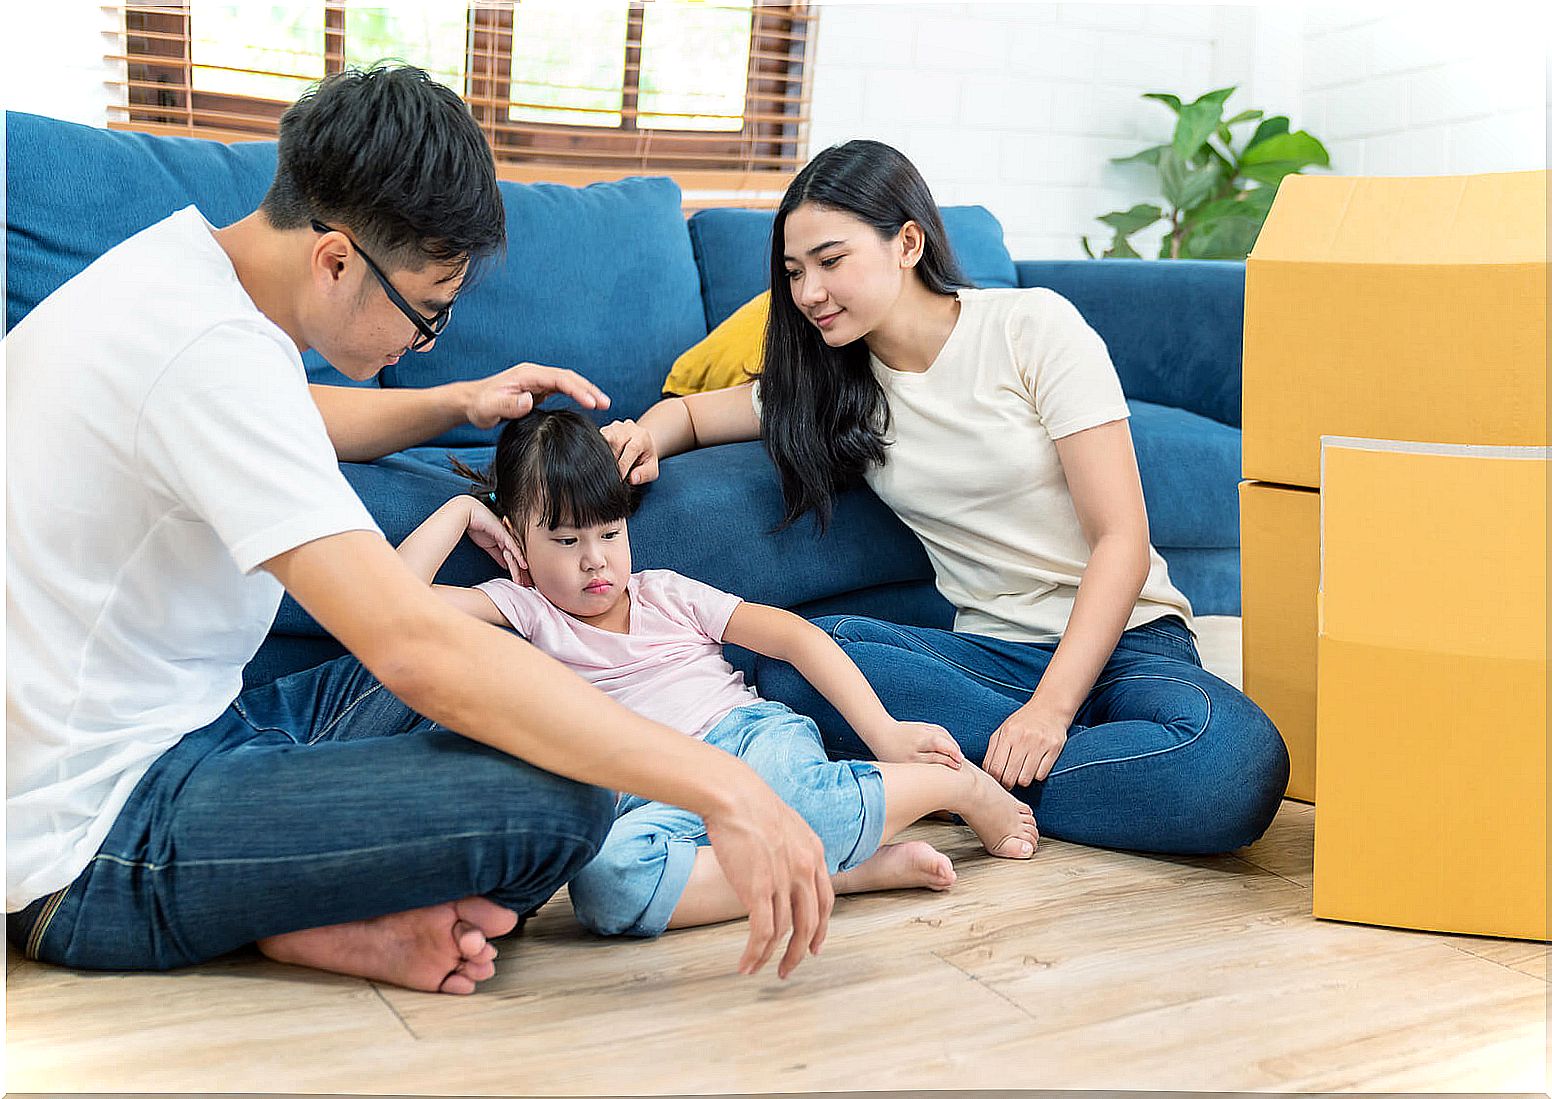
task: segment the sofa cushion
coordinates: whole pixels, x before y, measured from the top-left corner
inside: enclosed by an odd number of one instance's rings
[[[714,328],[752,297],[770,287],[769,259],[770,237],[775,211],[726,208],[697,211],[689,220],[689,230],[700,275],[707,329]],[[968,279],[978,287],[1017,287],[1017,269],[1004,244],[1001,224],[982,206],[958,206],[940,208],[951,245]]]
[[[1241,424],[1241,362],[1244,284],[1244,263],[1227,261],[1152,260],[1019,261],[1018,285],[1051,288],[1069,299],[1107,344],[1127,397],[1190,410],[1235,428]]]
[[[253,212],[267,191],[276,168],[275,141],[232,143],[106,130],[19,112],[6,112],[6,328],[7,332],[44,298],[110,248],[191,203],[215,226],[225,226]],[[313,351],[303,357],[311,380],[333,384],[356,384],[335,370]]]
[[[580,188],[551,184],[501,184],[509,239],[504,259],[486,264],[461,294],[446,332],[429,352],[408,355],[382,373],[384,387],[421,387],[485,376],[518,362],[530,361],[577,370],[611,396],[612,407],[595,419],[636,418],[655,401],[676,356],[706,335],[699,284],[677,185],[668,178],[629,178]],[[499,429],[482,430],[465,424],[435,440],[444,447],[492,443]]]
[[[1222,548],[1239,546],[1238,486],[1241,463],[1241,432],[1190,411],[1129,399],[1130,422],[1149,519],[1151,540],[1156,547]]]

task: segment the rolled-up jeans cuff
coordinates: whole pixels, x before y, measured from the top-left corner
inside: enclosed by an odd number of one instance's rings
[[[664,932],[685,890],[694,867],[700,845],[690,838],[676,837],[667,841],[663,871],[653,895],[641,917],[624,934],[637,937],[657,937]]]
[[[853,849],[839,864],[837,872],[849,870],[870,858],[876,853],[882,840],[885,823],[885,794],[881,773],[875,764],[861,761],[851,761],[852,771],[861,791],[863,817],[859,838]]]

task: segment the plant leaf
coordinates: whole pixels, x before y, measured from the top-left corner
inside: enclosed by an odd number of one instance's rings
[[[1305,131],[1272,135],[1247,148],[1241,155],[1241,167],[1281,161],[1296,162],[1300,167],[1314,165],[1329,166],[1329,154],[1321,143]]]
[[[1141,258],[1125,237],[1118,236],[1115,241],[1113,247],[1104,254],[1105,258],[1129,258],[1134,259]]]
[[[1263,117],[1263,112],[1259,110],[1245,110],[1227,120],[1225,124],[1231,126]]]
[[[1260,231],[1262,220],[1248,217],[1221,217],[1200,224],[1186,237],[1181,250],[1181,258],[1206,259],[1244,259],[1249,253]]]
[[[1178,96],[1168,93],[1145,93],[1141,97],[1148,99],[1153,99],[1162,102],[1171,108],[1177,114],[1181,113],[1182,103]]]
[[[1271,137],[1288,132],[1289,128],[1289,119],[1285,116],[1273,116],[1262,122],[1256,129],[1247,145],[1247,149],[1254,146]]]
[[[1101,216],[1096,219],[1115,229],[1118,235],[1126,236],[1152,225],[1164,216],[1162,209],[1155,205],[1147,204],[1138,204],[1123,212],[1115,212]]]
[[[1188,210],[1210,197],[1223,176],[1221,167],[1217,161],[1209,159],[1204,165],[1193,167],[1171,149],[1161,154],[1159,164],[1160,183],[1166,199],[1175,209]]]
[[[1137,153],[1122,157],[1111,158],[1111,162],[1118,164],[1133,162],[1142,162],[1157,166],[1160,151],[1171,147],[1166,145],[1159,145],[1142,150]]]
[[[1181,109],[1173,137],[1172,149],[1183,160],[1193,157],[1219,125],[1221,113],[1221,103],[1203,102],[1199,101]]]

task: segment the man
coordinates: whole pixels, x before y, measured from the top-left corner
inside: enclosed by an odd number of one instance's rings
[[[417,68],[376,68],[331,76],[283,116],[276,177],[258,212],[216,230],[190,206],[118,245],[41,303],[8,336],[7,933],[32,958],[85,968],[164,968],[198,962],[250,942],[274,959],[430,990],[465,994],[494,973],[495,939],[590,860],[611,822],[612,788],[682,805],[702,816],[720,861],[753,915],[740,971],[756,972],[786,936],[782,977],[822,943],[833,898],[818,838],[739,760],[625,710],[516,637],[456,613],[407,571],[339,472],[338,459],[366,460],[438,434],[464,418],[485,427],[558,390],[596,408],[608,399],[573,373],[522,365],[481,383],[414,392],[308,387],[299,354],[311,346],[349,377],[366,380],[407,351],[427,349],[444,328],[468,269],[504,245],[504,217],[490,152],[464,103]],[[354,655],[240,694],[242,669],[266,634],[284,588]]]

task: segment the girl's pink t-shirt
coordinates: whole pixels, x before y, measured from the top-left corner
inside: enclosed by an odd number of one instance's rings
[[[559,610],[534,588],[523,587],[508,579],[497,579],[478,585],[520,634],[620,703],[642,715],[696,737],[703,736],[733,709],[759,701],[759,697],[723,657],[721,644],[726,627],[741,598],[668,570],[645,570],[631,575],[626,589],[631,603],[628,634],[601,630]]]

